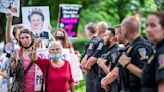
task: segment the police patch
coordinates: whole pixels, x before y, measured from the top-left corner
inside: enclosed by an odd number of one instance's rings
[[[148,60],[147,63],[150,64],[153,60],[155,56],[156,52],[157,51],[153,50],[153,53]]]
[[[164,54],[160,54],[162,55],[159,55],[158,60],[159,65],[159,69],[160,69],[164,68]]]
[[[147,62],[149,65],[151,63],[155,56],[154,54],[152,55],[151,55]]]
[[[89,49],[93,49],[93,43],[91,43],[90,42],[88,50]]]
[[[112,54],[111,56],[112,58],[112,62],[115,62],[117,57],[117,55],[116,54]]]
[[[99,43],[97,50],[102,50],[103,44],[104,43]]]
[[[139,48],[138,50],[140,57],[141,55],[140,60],[144,60],[149,58],[148,57],[146,54],[146,49],[144,48]]]

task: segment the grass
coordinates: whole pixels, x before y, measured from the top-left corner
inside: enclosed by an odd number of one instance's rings
[[[84,79],[80,81],[78,85],[75,85],[75,92],[85,92],[86,88],[85,84],[86,80],[85,76],[84,75]]]

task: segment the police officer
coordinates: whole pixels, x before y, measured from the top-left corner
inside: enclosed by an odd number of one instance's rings
[[[127,69],[126,69],[122,67],[118,64],[110,71],[111,72],[107,74],[101,81],[101,86],[104,88],[106,88],[108,84],[110,84],[117,79],[119,79],[118,82],[118,84],[120,92],[129,92],[128,89],[128,84],[129,84],[128,80]],[[124,45],[124,48],[120,48],[119,52],[120,56],[123,52],[126,52],[128,47],[129,47],[129,41],[123,37],[125,36],[121,35],[123,34],[121,28],[120,24],[119,26],[117,26],[115,30],[117,39],[118,42]],[[117,61],[119,57],[118,57],[116,61]]]
[[[119,45],[117,44],[117,40],[115,36],[115,32],[114,29],[108,29],[108,31],[106,31],[104,38],[104,44],[105,42],[108,47],[109,47],[108,52],[102,55],[101,58],[98,58],[97,63],[98,64],[100,68],[99,69],[99,74],[97,78],[98,80],[99,86],[96,88],[101,87],[100,82],[101,84],[101,79],[113,69],[117,62],[116,61],[117,58],[119,54]],[[117,81],[113,82],[110,86],[111,91],[114,92],[118,92],[117,83]],[[102,88],[97,91],[99,92],[105,92],[101,90],[103,90]]]
[[[146,63],[146,62],[152,53],[153,52],[152,47],[149,42],[142,37],[140,36],[139,32],[140,28],[140,24],[138,20],[134,17],[130,16],[124,19],[121,24],[121,29],[123,32],[124,37],[128,39],[131,44],[131,46],[127,49],[131,51],[129,52],[127,56],[126,54],[121,55],[121,56],[118,61],[124,68],[128,69],[129,83],[129,88],[130,92],[141,92],[141,87],[142,87],[140,82],[141,82],[140,78],[141,78],[142,69]]]
[[[86,92],[95,92],[94,86],[95,86],[94,82],[94,78],[96,75],[96,69],[97,65],[93,65],[95,66],[91,67],[90,71],[89,69],[88,72],[87,71],[87,69],[85,67],[86,63],[87,63],[89,58],[93,55],[94,51],[97,51],[95,50],[99,47],[98,46],[102,41],[102,39],[101,39],[103,36],[107,28],[107,24],[105,22],[101,22],[97,24],[96,29],[96,34],[93,35],[89,43],[88,47],[86,51],[86,53],[81,62],[82,62],[80,66],[83,71],[84,71],[87,72],[87,73],[86,77]],[[89,25],[87,28],[89,32]]]
[[[157,11],[159,12],[154,12],[150,14],[147,18],[146,23],[146,30],[148,39],[152,42],[155,47],[156,51],[156,52],[148,61],[148,63],[143,72],[143,76],[142,78],[144,87],[143,92],[157,92],[157,88],[158,88],[158,92],[163,92],[164,90],[164,11]],[[156,65],[158,66],[155,66]]]

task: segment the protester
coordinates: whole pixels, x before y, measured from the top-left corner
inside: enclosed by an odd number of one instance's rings
[[[10,33],[11,33],[12,19],[13,16],[9,13],[7,14],[6,15],[7,20],[6,27],[6,42],[9,43],[7,42],[11,42],[14,40],[9,36],[11,36]],[[14,37],[16,40],[17,42],[18,40],[20,31],[24,29],[23,26],[18,26],[20,25],[16,26],[13,28],[13,33],[12,33]]]
[[[6,43],[10,43],[14,44],[13,47],[14,45],[14,50],[18,50],[21,49],[18,43],[19,38],[19,34],[24,28],[24,27],[20,25],[16,25],[13,29],[12,33],[14,37],[14,39],[12,38],[10,33],[11,33],[12,19],[13,16],[9,13],[7,14],[6,15],[7,21],[6,26],[6,30],[5,34],[6,40],[5,38],[6,42]]]
[[[2,53],[0,56],[0,92],[3,92],[1,91],[6,92],[7,92],[7,83],[8,77],[7,73],[8,67],[8,61],[7,63],[8,59],[6,56],[6,53]]]
[[[33,57],[34,60],[41,69],[43,73],[43,75],[45,86],[45,91],[48,92],[74,92],[73,78],[72,76],[71,69],[70,65],[68,61],[60,58],[61,57],[62,49],[62,45],[58,42],[51,42],[50,46],[49,47],[49,53],[50,59],[45,59],[37,58],[36,56],[36,52]],[[37,40],[35,45],[36,49],[40,41],[38,40]]]
[[[164,62],[164,11],[156,11],[158,12],[153,12],[147,17],[146,24],[146,31],[148,39],[152,42],[155,47],[156,51],[157,52],[153,54],[148,61],[148,63],[146,67],[144,68],[142,77],[142,81],[144,88],[143,87],[143,92],[157,92],[157,88],[158,90],[158,92],[163,92],[164,90],[164,66],[163,68]]]
[[[21,31],[19,35],[19,44],[22,48],[22,49],[16,52],[14,52],[10,58],[10,67],[11,71],[13,71],[10,76],[13,76],[13,80],[12,84],[9,89],[9,91],[14,92],[34,92],[34,88],[35,72],[35,65],[32,60],[31,58],[31,54],[30,53],[32,50],[33,49],[34,37],[33,33],[27,29],[25,29]]]
[[[55,31],[54,37],[56,40],[57,41],[58,41],[62,44],[63,48],[69,48],[71,53],[74,53],[74,49],[71,41],[69,40],[68,35],[65,29],[61,28],[60,28],[58,29],[57,29],[56,33]]]

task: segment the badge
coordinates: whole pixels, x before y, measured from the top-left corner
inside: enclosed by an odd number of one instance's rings
[[[93,43],[91,43],[90,42],[88,50],[89,49],[93,49]]]
[[[112,58],[112,62],[115,62],[116,60],[117,55],[116,54],[112,54],[111,56]]]
[[[148,57],[146,54],[146,49],[144,48],[139,48],[138,50],[140,57],[141,55],[140,60],[144,60],[149,58]]]
[[[12,43],[7,43],[5,46],[5,51],[8,53],[12,53],[14,50],[14,44]]]
[[[151,55],[147,62],[149,65],[151,63],[155,56],[154,54],[152,55]]]
[[[100,43],[98,46],[97,50],[102,50],[103,44],[104,43]]]
[[[152,55],[150,57],[147,62],[149,65],[153,60],[155,56],[156,52],[156,51],[154,50]]]
[[[162,55],[159,55],[158,60],[159,65],[159,69],[160,69],[164,68],[164,54],[160,54]]]

